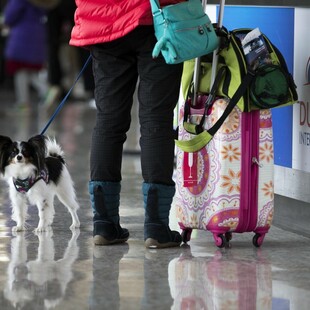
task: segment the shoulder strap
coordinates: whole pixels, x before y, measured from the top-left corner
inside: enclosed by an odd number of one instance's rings
[[[161,8],[158,0],[150,0],[151,8],[153,16],[156,12],[160,11]]]
[[[233,96],[230,100],[229,104],[227,106],[222,115],[218,120],[208,131],[212,136],[214,136],[224,122],[225,120],[232,111],[240,99],[241,97],[249,86],[254,77],[254,72],[252,71],[248,71],[242,82]]]
[[[198,151],[210,142],[213,137],[222,125],[228,116],[236,105],[247,88],[250,84],[254,76],[254,72],[249,70],[244,78],[242,82],[233,96],[230,100],[227,106],[222,115],[217,121],[210,129],[201,131],[197,136],[190,140],[185,141],[177,140],[176,139],[175,143],[180,149],[186,152],[194,152]]]

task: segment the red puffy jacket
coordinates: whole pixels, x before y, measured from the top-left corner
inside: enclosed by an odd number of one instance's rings
[[[111,41],[124,36],[140,25],[151,25],[153,21],[151,11],[149,0],[76,0],[77,8],[75,14],[75,25],[72,30],[70,44],[76,46],[86,46]],[[180,2],[180,0],[160,0],[160,5],[165,5]]]

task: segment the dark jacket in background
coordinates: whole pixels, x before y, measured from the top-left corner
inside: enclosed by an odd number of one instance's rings
[[[28,0],[9,0],[4,10],[4,21],[7,26],[9,26],[10,31],[7,40],[5,50],[5,59],[37,65],[41,65],[46,62],[47,52],[46,17],[46,9],[32,5]]]

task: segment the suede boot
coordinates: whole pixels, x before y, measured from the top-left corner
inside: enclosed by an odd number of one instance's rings
[[[175,186],[170,186],[152,183],[143,183],[143,190],[145,214],[144,231],[145,246],[148,248],[163,248],[181,246],[182,238],[179,232],[170,230],[169,225],[169,215],[174,194],[175,194]]]
[[[107,245],[126,242],[129,238],[129,234],[128,230],[120,226],[119,210],[120,194],[121,186],[119,182],[111,182],[89,181],[89,190],[93,212],[93,227],[94,245]]]

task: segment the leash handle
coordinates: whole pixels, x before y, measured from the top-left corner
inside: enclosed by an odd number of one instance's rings
[[[91,55],[89,55],[88,59],[87,59],[78,75],[75,80],[73,84],[65,96],[62,100],[49,120],[41,132],[41,135],[44,135],[46,131],[52,122],[63,106],[67,99],[71,93],[74,87],[80,78],[84,71],[91,59]]]

